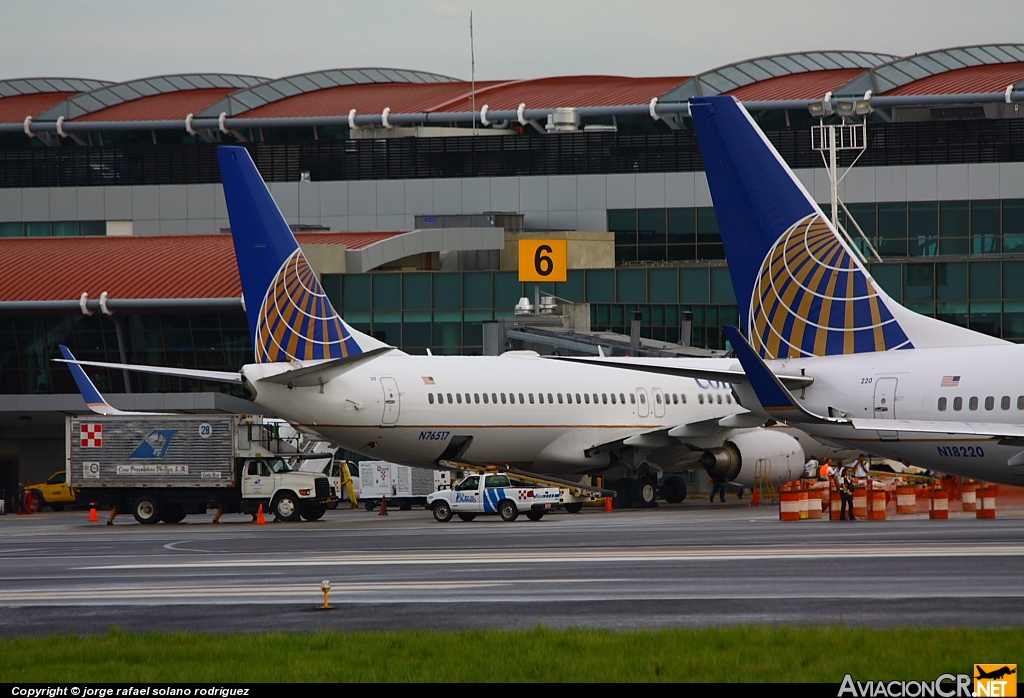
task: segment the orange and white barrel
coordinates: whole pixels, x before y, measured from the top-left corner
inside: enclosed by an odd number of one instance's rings
[[[961,489],[963,511],[968,512],[977,511],[977,498],[978,484],[964,484]]]
[[[869,493],[870,505],[869,520],[886,520],[886,515],[887,499],[885,490],[874,489]]]
[[[918,504],[922,507],[922,513],[929,512],[930,508],[931,490],[929,486],[925,485],[917,485],[915,488]]]
[[[976,510],[976,517],[980,519],[984,518],[987,519],[996,517],[996,487],[987,485],[981,488],[979,495],[982,504]]]
[[[836,521],[839,520],[841,511],[841,496],[838,490],[834,488],[830,488],[830,499],[829,516],[830,520]]]
[[[808,517],[808,493],[805,489],[798,492],[799,512],[799,520],[806,520]]]
[[[858,486],[854,488],[853,499],[853,514],[856,519],[867,519],[868,515],[868,506],[867,489],[863,486]]]
[[[816,487],[811,491],[806,493],[807,495],[807,519],[822,519],[822,505],[821,490]]]
[[[936,487],[931,493],[929,519],[948,519],[948,493],[940,487]]]
[[[780,521],[799,521],[801,512],[800,507],[800,491],[786,489],[780,492]]]
[[[917,505],[917,496],[914,487],[910,486],[900,486],[896,488],[897,504],[897,514],[915,514]]]

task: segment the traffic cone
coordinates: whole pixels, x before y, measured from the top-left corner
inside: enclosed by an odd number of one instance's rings
[[[754,488],[752,491],[751,506],[760,506],[761,502],[758,488]]]
[[[604,510],[608,512],[613,512],[613,504],[612,497],[607,497],[607,495],[604,499]]]
[[[264,514],[262,504],[260,504],[258,509],[257,516],[255,523],[257,525],[266,525],[265,515]]]
[[[388,516],[386,497],[382,497],[380,511],[378,515],[381,516]]]
[[[95,506],[96,505],[92,505],[90,509],[89,516],[89,522],[98,522],[99,520],[97,510]]]

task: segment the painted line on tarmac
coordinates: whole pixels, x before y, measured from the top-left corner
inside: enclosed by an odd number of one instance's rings
[[[665,562],[705,562],[728,561],[849,559],[863,558],[1010,557],[1024,556],[1024,544],[987,545],[891,546],[878,547],[814,548],[809,547],[739,548],[716,550],[670,549],[554,550],[550,549],[538,550],[442,552],[394,554],[381,553],[282,558],[248,557],[239,560],[187,561],[99,565],[71,568],[81,570],[182,569],[262,567],[417,565],[531,564]]]

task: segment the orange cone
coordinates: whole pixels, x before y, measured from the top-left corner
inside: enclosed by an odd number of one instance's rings
[[[256,521],[255,520],[256,525],[266,525],[265,515],[264,514],[262,504],[260,504],[258,509]]]
[[[604,510],[608,512],[614,511],[612,497],[604,497]]]
[[[89,516],[89,522],[98,522],[99,520],[97,510],[94,504],[90,509]]]
[[[752,491],[751,506],[760,506],[761,502],[758,488],[754,488]]]
[[[378,515],[381,516],[388,516],[386,497],[382,497],[380,511]]]

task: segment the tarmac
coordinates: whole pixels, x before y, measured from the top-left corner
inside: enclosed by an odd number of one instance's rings
[[[932,521],[924,514],[893,516],[887,521],[779,521],[777,506],[750,507],[748,499],[710,505],[704,498],[646,510],[553,512],[539,522],[504,522],[495,516],[439,524],[426,509],[391,510],[386,517],[357,508],[331,511],[319,522],[252,524],[248,516],[226,516],[215,526],[211,515],[187,517],[183,523],[145,526],[122,514],[112,526],[90,522],[84,510],[0,517],[0,637],[104,633],[115,627],[125,631],[263,632],[272,631],[517,628],[548,627],[599,627],[617,630],[673,626],[702,627],[756,623],[779,625],[1018,627],[1024,624],[1024,505],[1014,502],[1000,508],[995,519],[979,520],[954,508],[948,521]],[[320,610],[323,580],[331,581],[330,610]]]

